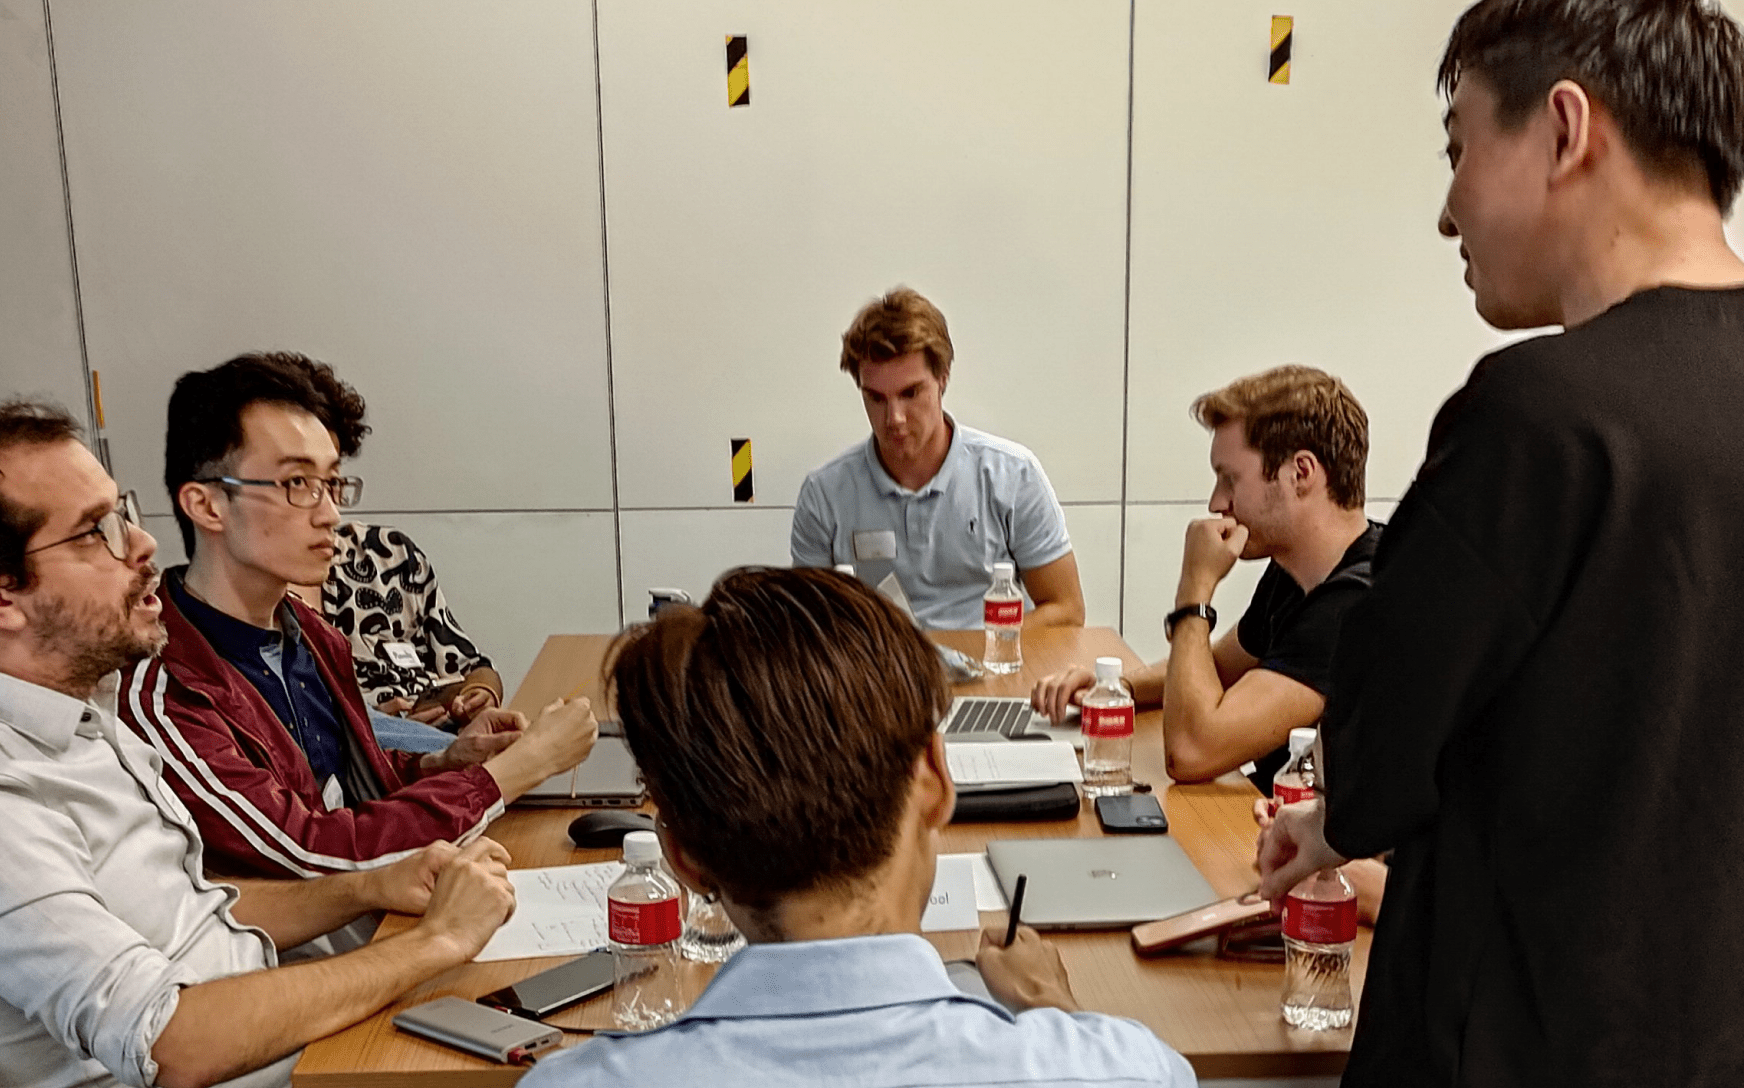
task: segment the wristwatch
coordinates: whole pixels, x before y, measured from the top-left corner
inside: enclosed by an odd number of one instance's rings
[[[1208,602],[1184,606],[1168,614],[1164,621],[1165,639],[1171,641],[1175,627],[1180,620],[1195,616],[1205,619],[1210,627],[1214,629],[1217,621],[1217,612]]]

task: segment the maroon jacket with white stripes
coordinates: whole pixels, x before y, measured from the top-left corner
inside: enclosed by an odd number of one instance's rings
[[[192,812],[204,840],[206,862],[214,870],[232,875],[305,876],[384,865],[437,840],[467,841],[504,810],[499,788],[481,765],[419,777],[419,754],[383,750],[375,739],[353,670],[350,643],[312,610],[288,596],[307,645],[345,727],[351,766],[347,784],[354,806],[328,809],[306,756],[263,697],[241,672],[224,660],[166,593],[159,593],[170,641],[162,654],[123,671],[118,716],[158,751],[166,778]]]

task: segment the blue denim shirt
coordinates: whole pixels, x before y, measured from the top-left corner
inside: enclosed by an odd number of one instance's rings
[[[859,1088],[988,1085],[1184,1088],[1197,1082],[1187,1061],[1137,1022],[1098,1014],[1039,1009],[1016,1013],[955,988],[936,950],[920,936],[899,934],[749,946],[724,965],[691,1009],[672,1024],[640,1035],[606,1035],[545,1058],[521,1082],[522,1088],[621,1088],[628,1085],[707,1085],[711,1088],[777,1088],[848,1084]]]

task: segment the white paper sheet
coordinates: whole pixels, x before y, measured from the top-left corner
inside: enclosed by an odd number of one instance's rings
[[[489,941],[476,960],[485,961],[581,954],[607,943],[606,891],[625,869],[619,861],[568,866],[513,870],[508,874],[518,897],[515,914]]]
[[[940,855],[937,859],[934,884],[921,923],[922,932],[979,929],[979,915],[972,859],[974,855]]]
[[[987,855],[982,852],[940,855],[941,865],[947,858],[962,859],[970,865],[973,876],[976,906],[978,911],[1005,911],[1008,905],[1003,892],[992,870]]]
[[[1048,784],[1068,781],[1082,782],[1082,774],[1074,748],[1070,744],[1054,741],[1025,741],[973,743],[951,743],[946,746],[947,765],[954,782],[959,785],[1010,784]]]

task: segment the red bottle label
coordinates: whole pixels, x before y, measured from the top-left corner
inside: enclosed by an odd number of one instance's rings
[[[614,942],[631,945],[660,945],[679,938],[682,933],[682,922],[677,897],[656,902],[628,903],[613,899],[608,899],[609,937]]]
[[[1131,705],[1122,707],[1081,707],[1081,730],[1084,736],[1102,738],[1115,738],[1132,736],[1134,732],[1134,709]]]
[[[1313,788],[1290,785],[1275,782],[1273,795],[1276,803],[1272,808],[1283,805],[1314,799],[1317,794]]]
[[[1300,941],[1322,944],[1336,944],[1352,941],[1356,937],[1358,922],[1357,904],[1354,897],[1335,901],[1306,901],[1291,895],[1286,898],[1283,910],[1283,931],[1286,936]]]
[[[1021,624],[1023,615],[1023,603],[1021,599],[1012,601],[984,601],[984,623],[989,626],[1004,626]]]

